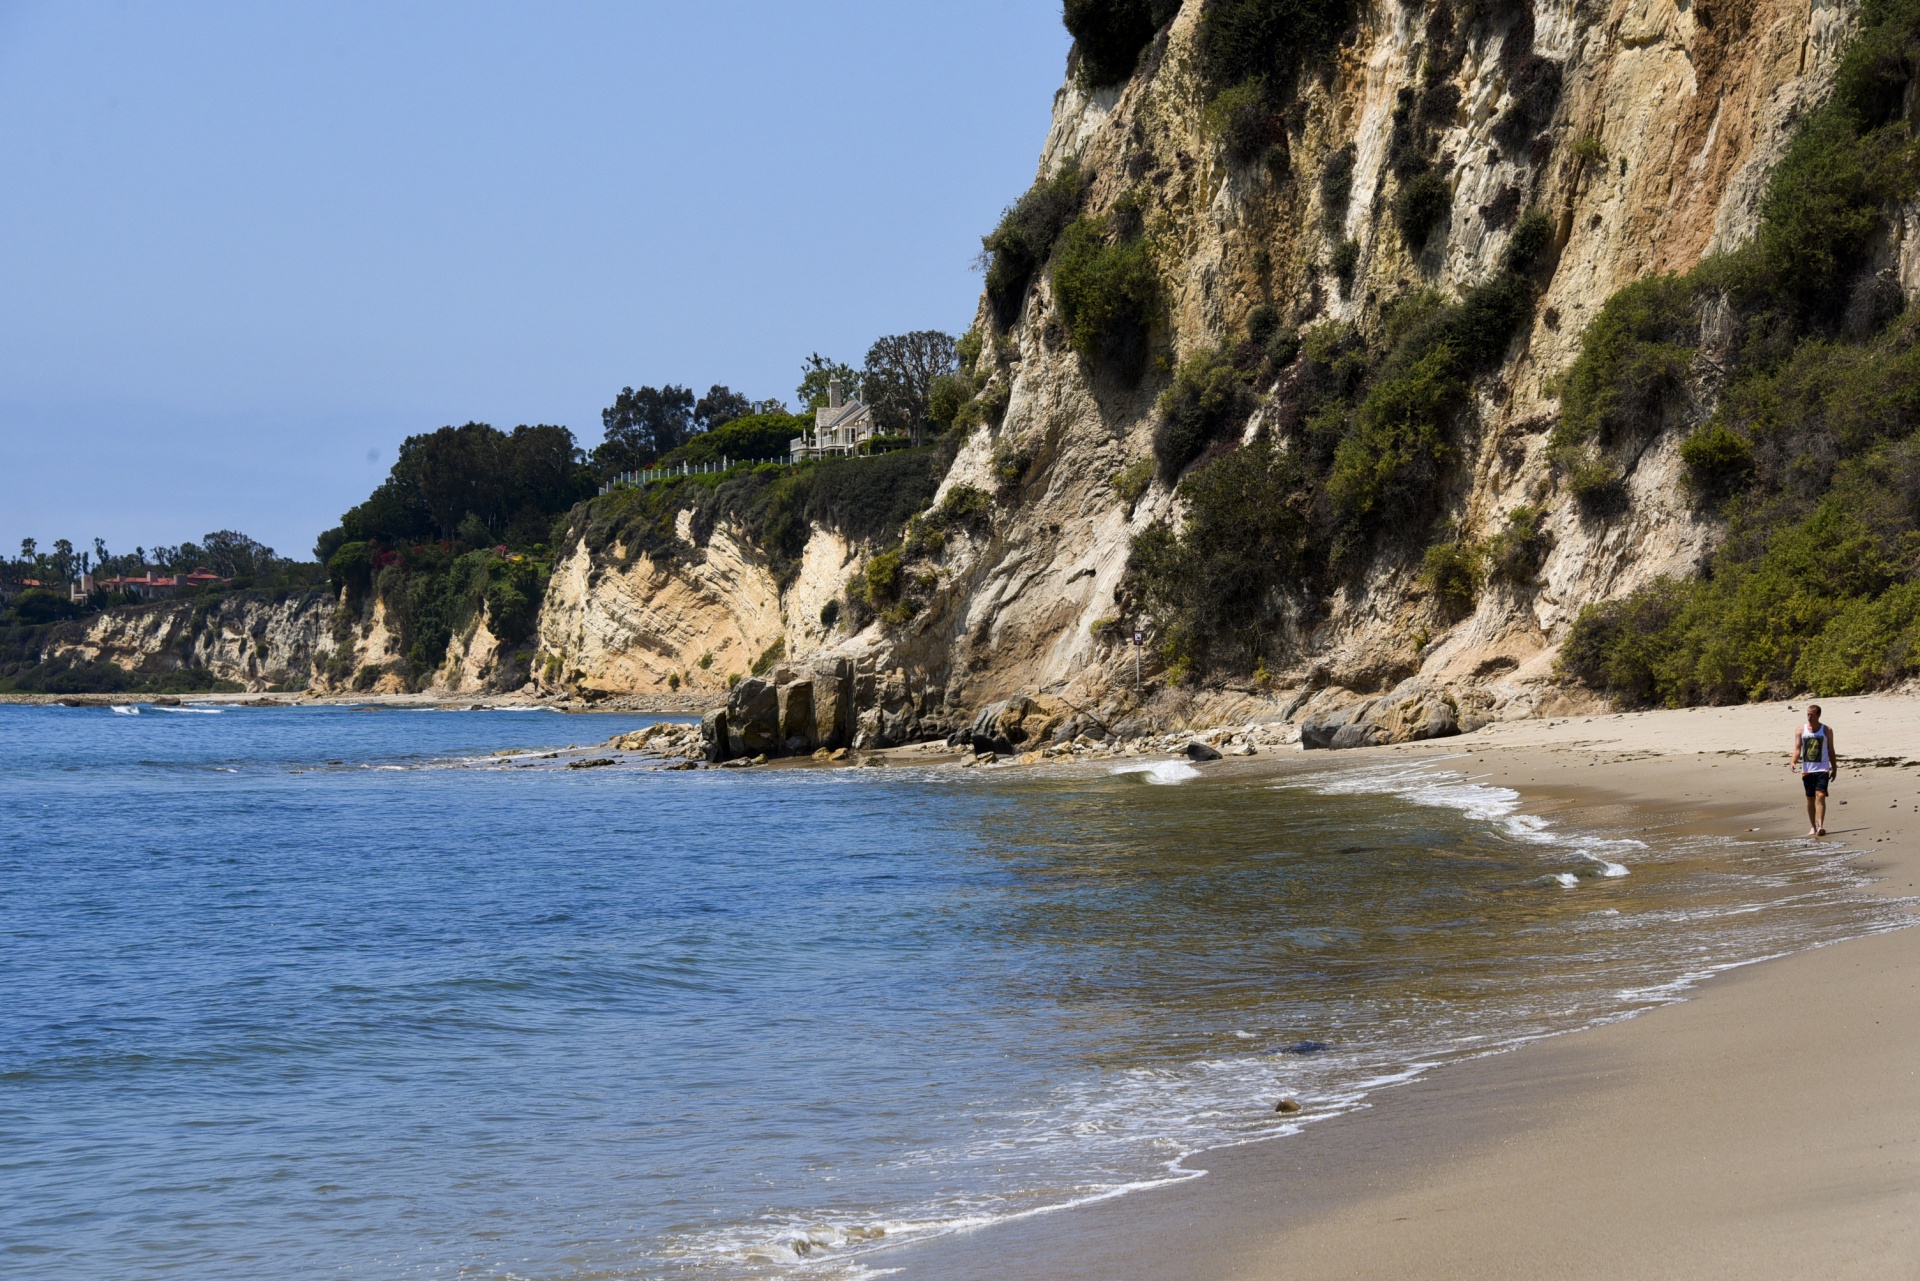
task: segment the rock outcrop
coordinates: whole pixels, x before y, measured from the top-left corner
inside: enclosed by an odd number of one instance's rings
[[[1409,678],[1385,695],[1363,699],[1339,708],[1307,715],[1299,724],[1301,746],[1310,749],[1347,748],[1446,737],[1462,732],[1460,712],[1453,694],[1418,678]]]
[[[145,678],[195,671],[253,692],[307,688],[315,670],[332,661],[337,645],[332,626],[336,606],[330,592],[239,593],[202,600],[166,601],[117,610],[51,629],[39,657],[42,662],[68,664],[110,664]]]

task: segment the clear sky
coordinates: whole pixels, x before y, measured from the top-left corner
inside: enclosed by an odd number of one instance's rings
[[[0,541],[104,538],[115,553],[235,527],[296,556],[382,478],[403,436],[463,421],[564,423],[588,446],[600,439],[599,411],[623,385],[723,382],[752,396],[792,398],[801,360],[813,350],[857,365],[875,336],[919,328],[964,329],[977,299],[979,237],[1032,179],[1069,43],[1053,0],[707,0],[514,3],[0,0]]]

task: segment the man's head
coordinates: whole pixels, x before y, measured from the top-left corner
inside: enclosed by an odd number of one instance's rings
[[[1809,704],[1806,710],[1807,719],[1810,726],[1818,726],[1821,719],[1821,707],[1817,704]]]

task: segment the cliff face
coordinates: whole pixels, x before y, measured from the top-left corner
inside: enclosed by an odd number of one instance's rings
[[[165,601],[111,611],[50,629],[40,649],[38,661],[65,666],[109,663],[141,679],[197,672],[251,692],[312,690],[323,694],[400,692],[409,688],[398,672],[401,644],[378,601],[362,612],[347,607],[329,590],[277,593],[239,593],[200,600]],[[527,683],[526,652],[499,645],[482,616],[448,643],[445,660],[424,685],[426,691],[446,694],[510,692]]]
[[[1293,169],[1305,177],[1341,145],[1353,146],[1352,197],[1345,217],[1326,233],[1313,184],[1229,171],[1216,156],[1197,109],[1190,55],[1199,5],[1185,6],[1156,69],[1111,94],[1060,93],[1042,172],[1072,159],[1116,187],[1150,155],[1159,221],[1148,219],[1182,355],[1231,332],[1266,297],[1303,319],[1369,321],[1381,300],[1424,287],[1455,293],[1491,275],[1510,234],[1488,218],[1505,189],[1553,217],[1559,258],[1530,325],[1497,376],[1484,381],[1447,513],[1464,536],[1488,535],[1514,506],[1544,500],[1552,548],[1534,589],[1490,588],[1470,617],[1448,626],[1415,580],[1418,563],[1386,556],[1334,600],[1281,685],[1336,685],[1367,693],[1410,675],[1481,689],[1483,706],[1521,711],[1551,695],[1551,649],[1580,607],[1693,567],[1715,536],[1682,488],[1675,440],[1659,440],[1632,471],[1623,514],[1588,520],[1560,489],[1544,450],[1558,408],[1547,387],[1576,357],[1582,330],[1612,292],[1644,274],[1681,269],[1752,232],[1758,196],[1798,114],[1821,89],[1846,25],[1838,8],[1763,2],[1708,21],[1700,6],[1635,0],[1609,5],[1542,5],[1534,11],[1533,51],[1565,66],[1552,154],[1537,166],[1498,147],[1490,133],[1506,102],[1509,29],[1471,47],[1458,74],[1459,108],[1438,142],[1454,162],[1444,244],[1414,259],[1391,224],[1385,165],[1395,105],[1418,87],[1427,13],[1391,3],[1375,7],[1330,76],[1303,85],[1304,125],[1292,149]],[[1157,480],[1129,516],[1107,481],[1150,449],[1151,409],[1139,399],[1105,404],[1045,321],[1054,303],[1043,280],[1023,313],[1012,399],[999,435],[1028,443],[1039,460],[1009,527],[958,570],[972,585],[947,641],[962,664],[982,668],[980,697],[1026,688],[1113,686],[1132,673],[1123,646],[1101,644],[1090,627],[1109,612],[1131,537],[1154,520],[1178,516],[1176,496]],[[1360,249],[1353,284],[1343,293],[1319,266],[1341,234]],[[982,484],[998,441],[983,433],[960,456],[953,482]]]
[[[1600,518],[1571,501],[1546,452],[1558,408],[1552,387],[1577,356],[1582,332],[1612,292],[1646,274],[1682,270],[1752,234],[1763,187],[1799,116],[1825,91],[1850,10],[1822,1],[1545,3],[1457,39],[1442,69],[1454,95],[1430,141],[1446,177],[1446,211],[1418,254],[1395,224],[1395,125],[1431,83],[1449,31],[1430,8],[1373,4],[1329,64],[1303,73],[1288,116],[1284,166],[1229,163],[1207,117],[1195,50],[1202,5],[1189,1],[1126,85],[1088,93],[1071,82],[1059,92],[1039,176],[1073,165],[1091,181],[1084,207],[1097,214],[1132,192],[1166,299],[1168,356],[1135,386],[1101,375],[1072,347],[1047,272],[1040,272],[1012,323],[997,327],[985,301],[977,322],[1006,411],[965,440],[939,497],[963,486],[998,494],[990,526],[954,533],[933,557],[920,611],[909,622],[848,634],[819,626],[818,607],[872,551],[817,529],[800,580],[783,594],[750,546],[718,532],[686,568],[660,569],[644,559],[619,572],[580,551],[553,581],[541,629],[559,683],[601,690],[657,688],[669,672],[711,689],[777,643],[793,658],[824,648],[926,677],[970,709],[1020,692],[1056,694],[1120,717],[1135,707],[1133,647],[1111,626],[1132,540],[1151,524],[1181,520],[1183,500],[1165,477],[1129,502],[1116,478],[1151,456],[1157,398],[1178,360],[1238,333],[1263,303],[1295,326],[1336,320],[1375,330],[1392,300],[1426,289],[1453,298],[1495,273],[1523,208],[1548,215],[1554,259],[1525,328],[1493,375],[1476,379],[1438,523],[1460,539],[1487,538],[1522,503],[1542,508],[1544,563],[1527,584],[1489,583],[1465,618],[1446,613],[1420,579],[1419,543],[1381,551],[1300,622],[1287,662],[1261,683],[1152,691],[1155,660],[1149,647],[1147,713],[1173,719],[1326,709],[1416,678],[1461,720],[1530,713],[1568,700],[1551,678],[1554,648],[1581,607],[1694,568],[1720,534],[1685,493],[1674,433],[1658,438],[1629,466],[1624,503]],[[1495,132],[1545,60],[1560,87],[1529,146],[1504,145]],[[1318,177],[1342,148],[1351,148],[1350,195],[1342,215]],[[1286,436],[1270,394],[1245,428]],[[1348,284],[1328,269],[1340,241],[1356,256]]]
[[[542,607],[535,678],[541,690],[597,696],[611,694],[711,693],[724,698],[729,680],[783,656],[793,662],[807,658],[827,644],[833,631],[821,623],[821,607],[840,596],[857,554],[840,535],[816,527],[806,544],[797,573],[783,592],[764,553],[736,525],[722,521],[700,540],[686,511],[676,529],[681,554],[669,559],[634,553],[618,542],[596,555],[577,542],[555,569]]]
[[[982,299],[975,378],[991,407],[962,442],[931,509],[992,495],[991,512],[912,544],[902,576],[914,607],[875,618],[851,606],[849,583],[882,549],[819,524],[779,566],[737,520],[681,514],[668,550],[573,544],[551,575],[531,653],[503,653],[482,621],[452,642],[432,688],[586,694],[721,693],[752,669],[847,659],[854,689],[891,687],[928,730],[1015,694],[1046,695],[1107,722],[1311,717],[1399,689],[1379,717],[1392,735],[1565,707],[1573,697],[1551,677],[1556,649],[1581,607],[1696,568],[1722,534],[1684,490],[1676,432],[1658,435],[1627,463],[1622,499],[1603,513],[1574,501],[1547,448],[1560,409],[1554,392],[1606,298],[1638,277],[1684,269],[1751,236],[1766,181],[1803,113],[1825,93],[1851,21],[1847,5],[1783,0],[1551,0],[1469,20],[1446,5],[1373,4],[1324,63],[1307,67],[1288,96],[1283,137],[1258,161],[1230,160],[1202,78],[1197,45],[1203,5],[1189,0],[1123,86],[1060,89],[1038,176],[1082,175],[1081,210],[1101,218],[1123,204],[1138,222],[1163,294],[1155,358],[1139,379],[1113,377],[1076,350],[1049,272],[1040,269],[1011,317]],[[1178,529],[1186,513],[1178,476],[1152,470],[1158,400],[1183,360],[1244,336],[1257,310],[1302,333],[1331,321],[1373,339],[1390,327],[1395,304],[1423,292],[1455,300],[1499,272],[1525,210],[1543,214],[1552,241],[1528,316],[1501,356],[1473,377],[1432,514],[1373,516],[1387,536],[1288,615],[1272,661],[1254,675],[1167,680],[1151,622],[1123,592],[1134,540],[1156,524]],[[197,631],[208,668],[251,685],[310,661],[319,688],[387,688],[399,647],[378,612],[343,627],[328,602]],[[1535,573],[1487,582],[1466,611],[1437,599],[1421,555],[1436,539],[1486,540],[1522,505],[1541,513]],[[1283,372],[1263,367],[1243,434],[1299,449]],[[1402,214],[1410,119],[1439,186],[1422,248],[1412,250]],[[157,612],[118,639],[86,642],[136,660],[178,643]],[[1902,234],[1885,251],[1910,293],[1920,281],[1920,241]],[[1140,693],[1129,631],[1148,628]]]
[[[278,598],[248,595],[223,596],[210,602],[162,602],[105,613],[53,630],[41,654],[42,661],[110,663],[130,672],[151,677],[193,669],[253,691],[306,687],[316,667],[324,667],[336,648],[331,626],[336,606],[330,593],[316,591],[285,594]]]

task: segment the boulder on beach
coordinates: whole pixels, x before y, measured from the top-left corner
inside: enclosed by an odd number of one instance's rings
[[[705,759],[711,762],[724,762],[730,757],[727,711],[723,708],[709,711],[703,715],[700,729]]]
[[[802,754],[811,749],[815,730],[813,680],[793,680],[777,688],[779,735],[783,749],[794,754]]]
[[[1408,678],[1385,695],[1369,698],[1339,709],[1310,716],[1300,724],[1301,746],[1308,749],[1341,749],[1453,736],[1460,732],[1458,707],[1451,693],[1417,678]]]
[[[726,708],[728,749],[731,756],[754,756],[778,751],[782,740],[779,721],[779,699],[777,690],[768,682],[757,678],[749,678],[738,683],[730,694]]]
[[[1066,719],[1070,709],[1050,698],[1016,696],[1007,700],[986,704],[976,715],[967,734],[968,743],[975,751],[1009,755],[1043,744]]]
[[[809,735],[817,745],[831,750],[845,747],[849,741],[847,722],[851,696],[851,663],[845,658],[821,656],[815,659],[811,668],[811,685],[812,723]]]

